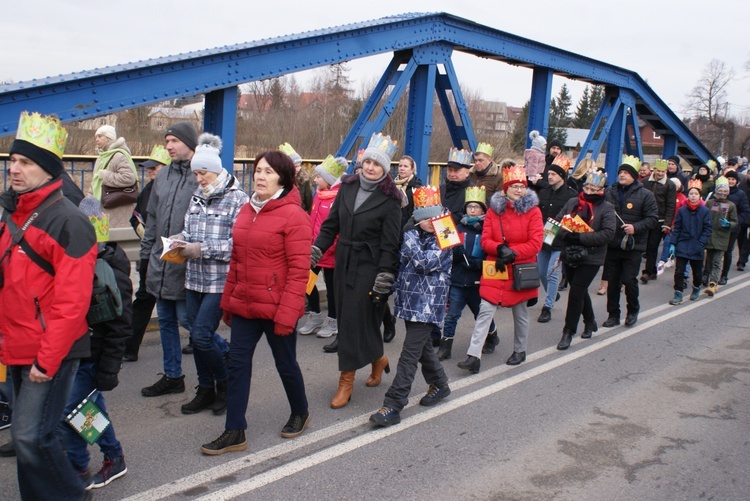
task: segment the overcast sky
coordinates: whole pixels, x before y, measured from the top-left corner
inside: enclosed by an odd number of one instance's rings
[[[750,9],[746,0],[713,0],[709,2],[690,0],[631,0],[624,2],[581,0],[543,0],[512,2],[481,0],[386,0],[375,2],[318,0],[264,1],[129,0],[120,4],[79,0],[38,0],[34,2],[5,2],[0,20],[0,80],[21,81],[84,70],[324,28],[408,12],[445,12],[498,29],[638,72],[677,114],[682,117],[686,98],[710,60],[717,57],[737,74],[729,89],[730,113],[750,120],[750,76],[744,66],[750,59],[750,38],[747,25]],[[461,85],[480,92],[483,98],[520,106],[529,98],[532,71],[456,53],[453,58]],[[352,61],[350,77],[367,83],[380,77],[391,57],[387,55]],[[569,84],[576,104],[584,85],[555,76],[555,94],[564,81]],[[310,78],[309,74],[298,77],[302,84]]]

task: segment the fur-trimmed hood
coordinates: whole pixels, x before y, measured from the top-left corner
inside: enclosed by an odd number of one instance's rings
[[[524,214],[530,211],[534,207],[538,206],[539,202],[537,194],[533,190],[528,189],[526,194],[513,203],[513,207],[516,213],[520,214]],[[506,209],[509,199],[501,192],[497,192],[492,197],[490,201],[490,208],[499,215],[503,214]]]
[[[399,190],[390,174],[387,174],[383,180],[378,185],[378,187],[383,194],[400,202],[402,202],[402,192]],[[341,184],[353,184],[359,180],[359,174],[346,174],[341,177]]]

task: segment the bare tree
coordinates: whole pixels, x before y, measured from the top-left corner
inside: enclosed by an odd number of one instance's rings
[[[687,96],[686,111],[692,114],[696,119],[704,119],[719,132],[720,142],[719,149],[724,150],[724,134],[729,125],[728,117],[729,111],[729,103],[727,97],[727,88],[735,75],[733,70],[727,68],[724,62],[714,58],[706,66],[701,77],[694,88]]]

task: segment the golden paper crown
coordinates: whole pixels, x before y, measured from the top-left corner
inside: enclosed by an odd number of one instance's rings
[[[343,165],[336,160],[336,158],[329,154],[320,165],[321,167],[335,178],[339,178],[346,170],[347,166]]]
[[[392,140],[390,136],[385,136],[381,133],[377,133],[372,135],[367,148],[372,148],[382,150],[391,159],[397,147],[397,141]]]
[[[695,188],[701,191],[702,189],[702,181],[698,179],[692,179],[688,181],[688,185],[687,190],[688,192],[691,188]]]
[[[364,148],[359,150],[356,158],[355,165],[359,165],[361,166],[363,155],[364,157],[365,150]]]
[[[110,231],[109,216],[105,214],[100,217],[94,216],[89,216],[89,219],[92,224],[94,228],[97,239],[97,242],[105,242],[109,241]]]
[[[503,169],[503,185],[504,189],[507,185],[518,183],[521,183],[527,185],[526,173],[523,166],[518,164]]]
[[[475,154],[476,153],[483,153],[489,156],[490,157],[492,157],[494,153],[494,147],[488,143],[479,143],[477,146]]]
[[[626,155],[628,156],[623,156],[622,163],[623,164],[627,164],[634,168],[637,173],[639,171],[642,164],[641,160],[636,157],[631,155]]]
[[[290,157],[297,154],[293,147],[287,142],[286,142],[279,145],[278,150],[279,151],[285,154]]]
[[[431,186],[421,186],[413,190],[414,208],[429,207],[441,205],[439,188]]]
[[[465,193],[465,204],[471,203],[473,202],[482,204],[486,206],[486,190],[485,186],[474,186],[470,187],[467,187]]]
[[[717,162],[712,159],[710,159],[706,162],[706,166],[710,169],[708,170],[716,170],[717,166]]]
[[[472,161],[472,152],[464,149],[451,148],[449,154],[448,163],[456,163],[470,168]]]
[[[571,163],[569,158],[561,154],[558,154],[554,159],[552,163],[554,165],[556,165],[560,167],[566,172],[569,170]]]
[[[587,173],[584,184],[594,185],[600,188],[604,187],[606,183],[606,172],[595,170],[591,170]]]
[[[68,134],[58,118],[50,116],[43,116],[38,112],[30,113],[25,111],[21,113],[16,138],[22,140],[26,141],[49,152],[62,159],[68,136]]]
[[[667,160],[663,159],[659,159],[654,162],[653,167],[654,170],[665,171],[667,170],[668,164]]]
[[[164,146],[160,145],[155,145],[153,148],[149,157],[150,160],[153,160],[162,164],[167,165],[171,163],[171,158],[168,152]]]

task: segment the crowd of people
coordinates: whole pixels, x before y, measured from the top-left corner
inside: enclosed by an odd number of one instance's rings
[[[740,253],[736,269],[744,271],[750,250],[747,234],[750,218],[744,158],[701,165],[689,176],[676,156],[649,163],[625,156],[613,180],[590,159],[580,159],[573,171],[560,143],[531,131],[523,165],[507,159],[495,164],[492,145],[480,142],[475,152],[451,148],[444,181],[439,187],[422,186],[413,157],[401,156],[394,176],[391,167],[396,142],[376,133],[357,158],[353,175],[345,158],[328,157],[309,174],[288,142],[256,156],[250,194],[222,163],[220,136],[198,133],[190,122],[175,122],[141,165],[150,181],[140,190],[137,170],[124,139],[108,124],[94,133],[99,154],[86,197],[67,176],[62,161],[67,134],[57,118],[23,112],[9,156],[10,189],[1,195],[0,260],[0,356],[10,381],[0,388],[0,428],[11,427],[11,442],[1,445],[0,456],[16,456],[19,488],[23,499],[81,499],[127,473],[124,452],[105,402],[106,393],[116,388],[122,362],[137,362],[146,327],[156,307],[163,360],[163,375],[140,393],[150,398],[186,392],[181,355],[192,354],[198,383],[193,398],[180,407],[183,414],[226,414],[224,429],[199,448],[206,456],[244,450],[254,351],[265,335],[291,410],[279,434],[286,439],[301,435],[310,421],[309,405],[296,348],[298,334],[334,339],[323,350],[338,354],[338,385],[331,381],[331,409],[346,407],[353,397],[356,371],[369,366],[366,387],[378,387],[392,367],[383,346],[394,339],[396,317],[404,321],[405,335],[394,375],[380,408],[369,418],[377,427],[398,424],[420,367],[428,387],[419,404],[434,406],[452,393],[443,363],[451,358],[458,320],[467,305],[475,320],[462,370],[479,373],[482,355],[493,354],[500,340],[494,317],[506,307],[513,317],[513,350],[506,362],[511,367],[525,362],[532,307],[542,302],[537,323],[551,322],[562,289],[568,291],[559,350],[568,349],[583,319],[582,339],[591,338],[599,329],[589,290],[603,266],[600,293],[607,295],[605,328],[621,324],[621,291],[625,292],[624,325],[635,326],[640,311],[639,290],[674,264],[674,295],[668,303],[679,305],[692,271],[690,301],[715,294],[728,280],[736,244]],[[131,226],[141,240],[138,290],[133,294],[129,262],[121,247],[107,239],[107,227]],[[102,467],[92,476],[86,434],[68,423],[86,400],[99,409],[82,424],[90,432],[98,414],[108,423],[93,437],[103,456]],[[91,317],[95,279],[101,280],[105,263],[117,286],[116,312],[107,318]],[[328,307],[323,311],[316,278],[322,271]],[[180,325],[190,333],[190,345],[181,347]],[[216,333],[222,321],[231,328],[228,340]]]

